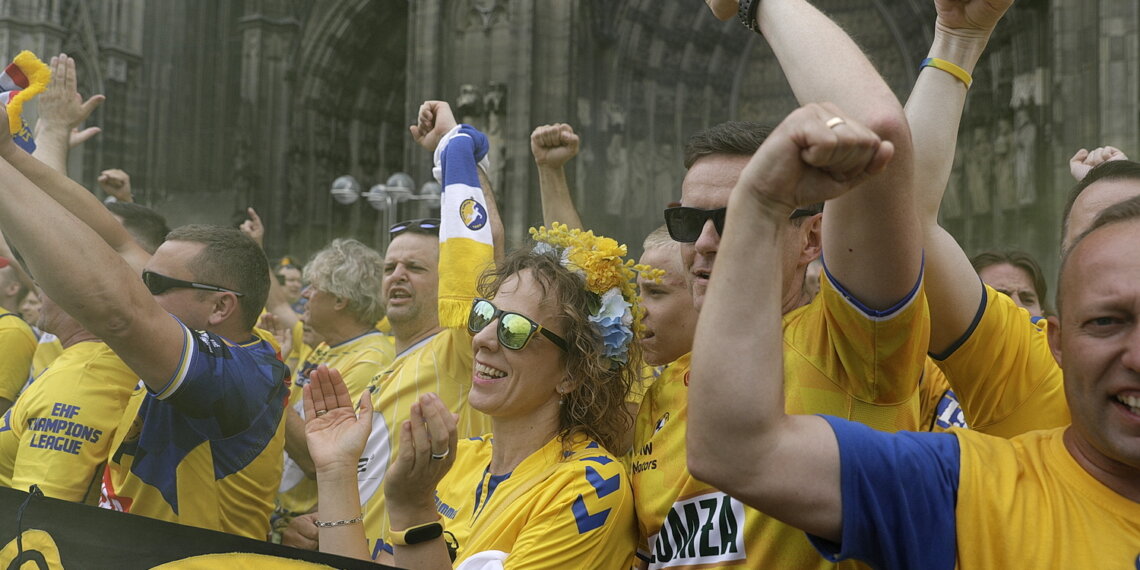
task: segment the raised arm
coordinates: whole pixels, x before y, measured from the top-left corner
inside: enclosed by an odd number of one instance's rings
[[[63,54],[51,58],[52,80],[37,100],[39,115],[35,128],[36,148],[33,156],[62,174],[67,175],[67,161],[70,148],[82,143],[102,131],[97,127],[91,127],[81,130],[77,129],[106,98],[98,93],[84,101],[76,88],[78,83],[75,60]]]
[[[1091,169],[1105,162],[1120,160],[1129,160],[1127,156],[1121,150],[1111,146],[1097,147],[1091,151],[1084,148],[1079,149],[1070,160],[1070,173],[1078,183],[1086,176]]]
[[[938,13],[934,41],[928,54],[940,67],[929,65],[923,67],[906,106],[906,114],[911,126],[914,149],[915,170],[924,174],[915,178],[916,195],[926,257],[926,288],[932,324],[930,346],[931,354],[941,354],[962,338],[975,319],[984,290],[966,254],[952,236],[938,225],[938,212],[952,168],[960,121],[968,88],[964,81],[946,69],[944,61],[972,74],[993,30],[1013,0],[935,0]]]
[[[555,222],[566,224],[570,229],[583,228],[579,214],[574,205],[566,178],[564,164],[578,154],[580,140],[568,123],[538,126],[531,134],[530,145],[538,169],[544,224],[549,227]]]
[[[75,89],[76,83],[74,60],[62,55],[52,59],[57,79],[48,88],[41,105],[43,115],[37,126],[37,149],[35,157],[22,152],[16,153],[5,150],[3,158],[37,187],[86,224],[129,263],[137,276],[151,257],[130,235],[92,193],[66,176],[67,149],[73,128],[84,120],[104,99],[99,94],[83,102]]]
[[[902,107],[893,93],[862,51],[839,26],[805,0],[754,1],[758,6],[756,22],[776,56],[800,104],[824,102],[833,103],[895,147],[895,156],[884,173],[855,190],[826,204],[822,231],[823,253],[828,271],[846,290],[871,309],[884,309],[894,306],[912,290],[920,274],[921,252],[918,246],[920,234],[913,203],[913,158],[909,132]],[[735,17],[735,0],[710,0],[710,5],[725,5]]]
[[[97,182],[102,190],[109,196],[120,202],[134,202],[134,199],[129,174],[122,169],[115,168],[102,171],[97,178]]]
[[[50,169],[17,147],[5,133],[0,140],[0,190],[5,198],[0,201],[0,227],[4,228],[13,247],[19,250],[32,276],[57,304],[110,346],[155,392],[164,387],[179,365],[185,340],[184,329],[153,298],[139,277],[139,272],[131,267],[86,224],[45,192],[14,165],[19,164],[57,189],[73,184],[64,176]],[[88,208],[106,214],[106,209],[80,186],[76,188],[95,202]],[[125,233],[117,221],[108,214],[110,224]]]
[[[275,268],[270,267],[269,282],[270,286],[265,309],[274,316],[278,326],[289,331],[299,321],[299,317],[290,304],[286,293],[275,273]],[[264,243],[265,227],[260,217],[253,207],[248,207],[247,212],[247,219],[239,227],[240,231],[251,238],[264,250]],[[282,356],[287,357],[289,352],[283,351]]]
[[[746,166],[731,196],[717,261],[700,316],[695,338],[689,394],[688,461],[692,475],[779,519],[821,537],[837,541],[841,528],[841,496],[839,482],[839,454],[835,436],[823,418],[785,415],[781,286],[782,221],[797,207],[836,197],[869,174],[881,171],[893,152],[892,145],[830,105],[808,105],[792,113],[775,129]],[[848,120],[841,131],[826,126],[833,116]]]
[[[414,139],[420,146],[435,154],[442,139],[458,126],[449,104],[442,101],[425,101],[421,106],[417,115],[417,124],[408,127]],[[478,168],[478,178],[485,202],[494,251],[494,259],[501,259],[505,253],[505,231],[488,174],[481,164]],[[441,158],[437,156],[435,161],[438,167]],[[441,178],[443,173],[438,173],[436,178]],[[482,155],[486,157],[486,149]]]

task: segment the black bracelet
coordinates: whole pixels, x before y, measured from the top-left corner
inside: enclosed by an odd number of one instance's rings
[[[761,32],[757,23],[757,11],[761,0],[740,0],[738,16],[745,27],[754,32],[759,34]]]

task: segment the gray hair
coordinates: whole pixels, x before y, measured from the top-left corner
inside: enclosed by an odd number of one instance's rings
[[[346,300],[350,311],[363,323],[374,323],[383,318],[385,309],[381,293],[384,270],[384,258],[375,250],[354,239],[335,239],[325,248],[318,252],[304,268],[304,278],[311,286]]]

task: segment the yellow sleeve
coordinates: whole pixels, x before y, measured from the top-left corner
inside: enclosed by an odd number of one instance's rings
[[[0,375],[0,397],[13,403],[27,381],[31,370],[31,366],[37,343],[35,336],[30,327],[14,314],[0,314]]]
[[[637,535],[632,493],[623,465],[616,460],[604,465],[586,461],[587,467],[572,481],[567,482],[559,496],[567,499],[550,505],[538,512],[532,512],[524,527],[520,531],[505,565],[505,569],[534,568],[630,568],[636,547]]]
[[[99,468],[108,458],[113,437],[138,376],[108,350],[104,350],[90,357],[79,359],[66,359],[35,382],[21,398],[13,418],[19,418],[23,426],[13,470],[12,487],[24,490],[37,483],[47,496],[75,502],[93,500],[102,472]]]
[[[966,419],[972,430],[1003,437],[1010,437],[1029,431],[1063,426],[1071,423],[1065,398],[1061,371],[1049,349],[1044,319],[1033,324],[1027,312],[1020,308],[1008,297],[987,286],[977,322],[958,345],[943,355],[934,355],[959,401]]]

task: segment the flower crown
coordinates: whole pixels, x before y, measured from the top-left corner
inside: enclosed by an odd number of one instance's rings
[[[630,341],[643,332],[642,319],[644,315],[635,283],[638,273],[655,281],[663,274],[662,270],[623,259],[627,254],[627,247],[608,237],[595,236],[593,232],[569,228],[564,224],[555,222],[550,227],[529,228],[530,234],[537,243],[533,249],[536,254],[555,255],[566,269],[582,276],[587,291],[591,294],[588,306],[589,319],[603,338],[603,355],[617,365],[627,364]]]

